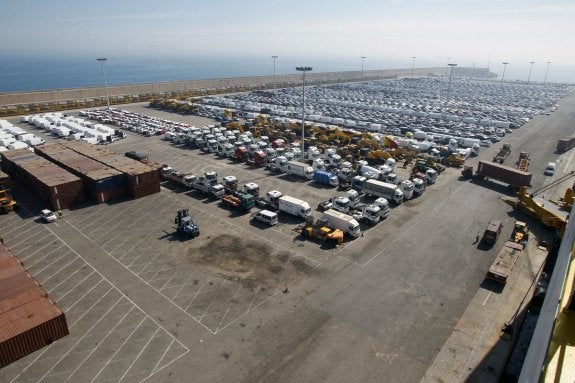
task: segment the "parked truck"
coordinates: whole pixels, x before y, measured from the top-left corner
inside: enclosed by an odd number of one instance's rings
[[[225,187],[221,184],[217,184],[213,185],[205,176],[200,176],[202,177],[197,177],[192,181],[191,186],[194,189],[212,198],[221,198],[225,193]]]
[[[260,207],[260,208],[269,210],[273,212],[279,211],[279,199],[283,194],[279,191],[274,190],[267,192],[265,196],[256,197],[255,202],[256,206]]]
[[[255,203],[254,197],[250,194],[241,193],[235,192],[237,193],[227,194],[223,195],[221,199],[221,204],[232,209],[237,210],[243,212],[248,212],[254,207]]]
[[[361,205],[361,209],[357,210],[352,213],[353,218],[358,221],[362,221],[367,223],[371,225],[376,225],[380,220],[382,216],[382,212],[380,207],[376,204]]]
[[[396,204],[401,204],[404,198],[404,194],[397,185],[371,179],[366,181],[362,190],[365,195],[385,198],[390,201]]]
[[[285,168],[287,174],[293,175],[311,180],[314,175],[314,171],[312,167],[304,163],[299,162],[295,161],[287,161]]]
[[[524,247],[522,244],[509,241],[507,241],[488,270],[486,277],[500,283],[505,284],[520,256],[522,255]]]
[[[281,196],[278,200],[278,211],[286,213],[295,216],[307,219],[311,216],[311,209],[308,203],[302,200],[293,197],[287,196]]]
[[[357,238],[361,235],[361,231],[360,226],[356,219],[351,216],[337,211],[332,209],[329,209],[323,213],[322,218],[326,220],[327,226],[333,229],[338,229],[342,231],[353,238]]]
[[[199,236],[200,234],[199,226],[192,216],[189,215],[189,209],[182,209],[177,212],[177,215],[174,221],[176,225],[176,230],[178,234],[184,235],[190,237],[188,238],[193,238]]]
[[[503,165],[491,162],[479,161],[475,175],[478,179],[483,179],[487,178],[502,182],[507,184],[514,188],[518,188],[524,186],[530,186],[532,177],[532,173],[526,172]],[[474,176],[472,167],[465,167],[462,172],[463,178],[470,178]]]
[[[163,178],[185,187],[191,190],[193,182],[196,178],[193,174],[191,174],[180,172],[166,165],[164,165],[161,169],[160,173]]]
[[[558,140],[557,147],[557,152],[561,153],[567,151],[573,147],[575,146],[575,136],[572,136],[568,137],[564,137]]]
[[[510,155],[511,151],[511,145],[509,144],[503,144],[502,148],[499,151],[493,158],[493,161],[502,164],[506,158]]]
[[[332,173],[324,170],[316,170],[313,175],[313,180],[318,183],[323,185],[337,187],[339,182],[338,181],[338,177]]]

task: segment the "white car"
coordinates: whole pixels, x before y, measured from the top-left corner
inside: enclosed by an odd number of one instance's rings
[[[41,218],[44,222],[48,223],[53,222],[57,220],[57,217],[55,213],[50,210],[46,209],[45,209],[41,211]]]

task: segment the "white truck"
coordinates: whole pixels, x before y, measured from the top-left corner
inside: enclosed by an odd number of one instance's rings
[[[418,178],[413,178],[412,183],[413,181],[414,186],[414,190],[413,191],[414,197],[416,197],[422,195],[425,190],[426,185],[424,181],[422,179]]]
[[[313,179],[314,169],[310,166],[304,163],[299,162],[295,161],[288,161],[285,166],[286,173],[292,175],[305,178],[309,180]]]
[[[302,200],[293,197],[287,196],[281,196],[278,201],[278,210],[285,213],[299,217],[307,219],[311,216],[311,209],[308,203]]]
[[[358,238],[361,234],[361,230],[358,221],[351,216],[334,210],[330,209],[325,211],[322,219],[326,219],[328,226],[332,229],[339,229],[350,236],[354,238]]]
[[[360,210],[353,212],[352,217],[358,221],[363,221],[367,223],[372,225],[376,225],[380,221],[382,212],[380,207],[375,204],[371,204],[367,205],[363,205]]]
[[[389,201],[391,201],[396,204],[401,204],[404,198],[404,194],[397,185],[391,184],[371,179],[366,181],[363,187],[363,192],[367,195],[386,198]]]
[[[389,204],[389,203],[385,198],[381,197],[380,197],[375,200],[373,204],[379,207],[380,209],[380,215],[381,219],[385,219],[386,218],[390,215],[391,211]]]
[[[404,199],[407,200],[412,199],[414,195],[414,184],[412,181],[408,180],[403,180],[399,185],[400,190],[404,193]]]
[[[196,190],[200,191],[200,192],[213,198],[219,198],[223,197],[225,193],[225,187],[221,184],[217,184],[213,185],[205,176],[201,176],[194,179],[191,183],[191,187]]]

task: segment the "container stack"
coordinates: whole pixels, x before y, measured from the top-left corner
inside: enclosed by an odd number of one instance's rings
[[[2,171],[0,171],[0,190],[10,190],[12,187],[10,176],[6,173]]]
[[[33,192],[54,210],[66,209],[83,201],[84,197],[82,180],[73,174],[45,159],[25,149],[2,152],[2,157],[1,166],[2,170]]]
[[[125,177],[123,173],[87,156],[81,154],[61,144],[51,144],[35,148],[36,153],[72,173],[84,181],[84,189],[92,199],[98,203],[103,203],[126,196]]]
[[[0,244],[0,368],[5,366],[69,334],[69,331],[64,313],[48,298],[47,294],[31,276],[26,272],[21,263],[4,245]]]
[[[120,172],[125,173],[127,194],[135,199],[160,192],[160,173],[158,169],[118,154],[112,151],[102,147],[79,141],[62,142],[61,144],[65,147],[85,156],[93,159]]]

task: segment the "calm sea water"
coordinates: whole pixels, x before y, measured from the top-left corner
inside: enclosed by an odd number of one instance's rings
[[[201,79],[269,75],[273,74],[273,59],[198,58],[172,58],[168,59],[156,58],[108,58],[105,64],[106,77],[109,85],[132,84]],[[101,70],[101,64],[94,58],[77,58],[73,59],[51,58],[36,59],[28,58],[0,57],[0,92],[10,92],[99,86],[103,85],[103,78]],[[355,67],[335,62],[330,62],[313,68],[319,71],[336,71],[359,70]],[[276,65],[276,74],[295,73],[295,67],[300,63],[281,63],[277,60]]]
[[[169,58],[147,57],[137,58],[109,57],[105,65],[108,85],[134,84],[186,80],[267,75],[273,74],[273,60],[268,57],[250,58],[210,57]],[[2,56],[0,60],[0,92],[12,92],[87,87],[104,85],[100,64],[94,57],[86,58],[30,58]],[[283,57],[276,61],[276,74],[294,74],[296,66],[310,65],[318,72],[349,71],[361,70],[361,60],[296,60]],[[378,62],[366,62],[365,69],[409,68],[412,60],[386,60]],[[551,68],[548,81],[565,82],[574,82],[573,68],[563,68],[556,66]],[[506,79],[527,79],[528,64],[518,67],[508,68]],[[532,81],[543,81],[543,67],[533,71]],[[419,63],[423,67],[437,66],[437,63]],[[491,70],[497,73],[497,67]]]

